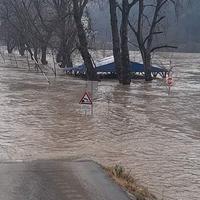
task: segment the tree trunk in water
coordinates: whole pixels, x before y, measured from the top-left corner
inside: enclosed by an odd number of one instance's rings
[[[30,47],[29,43],[25,43],[26,49],[29,53],[31,57],[31,60],[34,60],[33,57],[34,56]]]
[[[11,54],[13,50],[14,49],[12,49],[9,47],[7,47],[7,50],[9,54]]]
[[[14,48],[15,48],[15,45],[10,43],[13,43],[11,41],[7,41],[7,50],[10,55],[12,53]]]
[[[62,62],[62,51],[63,51],[61,46],[60,46],[56,56],[56,62],[58,63]]]
[[[22,56],[26,55],[25,54],[25,49],[23,47],[19,47],[18,51],[19,49],[19,54]]]
[[[42,52],[42,56],[41,61],[43,65],[47,65],[48,63],[46,59],[47,47],[48,46],[44,46],[42,47],[41,48]]]
[[[109,0],[110,8],[110,15],[111,25],[112,33],[113,49],[114,63],[115,61],[116,70],[118,77],[120,84],[121,82],[121,60],[120,43],[119,31],[118,26],[117,13],[116,8],[117,10],[117,5],[116,0]]]
[[[67,53],[63,56],[63,60],[61,66],[65,67],[66,66],[68,68],[73,67],[73,63],[71,57],[72,56],[68,53]]]
[[[38,63],[38,48],[35,47],[34,50],[34,58]]]
[[[24,36],[21,36],[18,42],[18,50],[20,55],[23,56],[25,55],[25,51],[26,47],[25,49],[25,43],[23,37]]]
[[[151,73],[151,54],[148,53],[144,53],[143,58],[144,67],[145,73],[145,81],[152,81],[153,79]]]
[[[79,45],[79,50],[84,61],[85,66],[87,71],[86,70],[87,75],[87,79],[93,81],[97,81],[97,74],[92,61],[91,56],[88,50],[88,44],[85,31],[82,22],[82,18],[81,7],[80,9],[78,0],[73,0],[73,12],[76,25],[77,29],[80,46]]]
[[[26,55],[25,54],[25,45],[21,44],[18,49],[19,50],[19,54],[22,56]]]
[[[129,4],[128,0],[124,0],[122,4],[122,17],[121,30],[120,35],[121,33],[121,62],[122,66],[121,73],[122,84],[126,85],[130,85],[131,81],[130,70],[130,60],[129,56],[128,41],[128,24],[129,10]]]
[[[57,62],[61,62],[61,63],[60,67],[62,68],[69,67],[67,68],[73,67],[73,63],[71,57],[71,52],[69,52],[68,48],[65,43],[61,42],[61,44],[59,48],[59,52],[58,52],[56,60]]]

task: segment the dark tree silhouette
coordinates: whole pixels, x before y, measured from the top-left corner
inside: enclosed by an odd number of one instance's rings
[[[88,49],[88,44],[86,34],[83,23],[82,22],[82,18],[84,10],[88,2],[88,0],[72,0],[73,2],[73,12],[76,25],[78,34],[79,42],[79,50],[84,61],[84,63],[86,67],[87,79],[92,81],[96,81],[97,79],[97,75],[96,70],[92,61],[92,59]]]
[[[110,8],[111,23],[113,42],[113,52],[115,63],[117,70],[119,82],[125,85],[130,84],[131,80],[130,71],[130,61],[129,57],[128,38],[128,28],[129,16],[131,8],[139,1],[137,0],[133,0],[130,2],[127,0],[123,0],[121,5],[115,0],[109,0]],[[121,21],[120,34],[119,32],[118,23],[117,8],[119,8],[121,12]]]
[[[138,7],[138,14],[137,19],[136,19],[134,24],[129,21],[129,25],[135,36],[137,40],[138,47],[141,53],[144,65],[145,73],[145,79],[146,81],[150,81],[152,80],[151,71],[151,55],[154,51],[165,48],[176,48],[175,46],[169,45],[164,43],[164,44],[153,46],[155,45],[154,41],[156,38],[154,37],[164,33],[160,26],[163,22],[166,16],[164,11],[166,10],[167,6],[171,3],[177,6],[179,2],[179,0],[175,1],[167,0],[160,0],[150,1],[150,2],[146,0],[139,0]]]

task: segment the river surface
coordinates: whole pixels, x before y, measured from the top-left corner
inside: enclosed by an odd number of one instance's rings
[[[50,86],[42,75],[33,71],[29,71],[19,62],[19,68],[15,68],[15,63],[11,64],[8,59],[5,64],[1,59],[0,76],[0,161],[32,160],[41,159],[91,159],[106,165],[120,164],[131,170],[132,174],[143,184],[160,197],[164,196],[165,200],[175,199],[180,200],[200,200],[200,54],[183,54],[177,53],[171,58],[176,66],[174,70],[175,83],[169,96],[164,82],[157,80],[147,84],[140,80],[132,83],[130,87],[126,86],[121,86],[115,81],[101,81],[94,92],[93,115],[89,115],[89,111],[79,105],[79,101],[87,86],[85,81],[65,76],[59,76],[55,79],[49,75],[51,82]]]

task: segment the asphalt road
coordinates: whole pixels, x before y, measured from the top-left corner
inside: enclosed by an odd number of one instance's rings
[[[54,160],[50,161],[39,161],[11,163],[0,163],[0,200],[129,200],[129,199],[125,192],[117,185],[107,176],[99,165],[93,162],[89,161],[72,162],[64,161],[59,161]]]

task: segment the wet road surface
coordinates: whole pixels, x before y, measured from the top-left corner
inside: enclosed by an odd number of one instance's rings
[[[60,161],[35,161],[27,163],[0,163],[0,199],[5,200],[29,200],[27,199],[36,200],[107,200],[129,200],[129,199],[123,190],[110,179],[104,172],[98,164],[89,161],[75,162]]]

